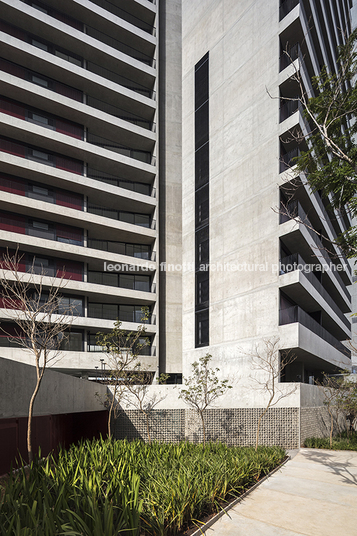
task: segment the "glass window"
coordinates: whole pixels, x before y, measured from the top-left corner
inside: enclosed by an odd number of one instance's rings
[[[35,193],[40,194],[38,195],[48,196],[49,192],[50,191],[46,188],[34,185],[32,185],[32,191]]]
[[[32,38],[31,43],[32,45],[45,51],[48,51],[48,45],[37,40],[33,39]]]
[[[138,290],[148,292],[150,292],[151,288],[150,280],[150,276],[142,276],[139,275],[135,276],[135,289]]]
[[[33,221],[32,223],[33,227],[38,229],[45,230],[49,230],[49,224],[45,222]]]
[[[43,116],[40,115],[35,113],[31,113],[31,114],[33,121],[35,121],[42,124],[49,125],[49,120],[47,117]]]
[[[32,82],[36,84],[47,88],[49,86],[49,82],[46,80],[35,75],[32,75],[31,80]]]
[[[150,215],[140,214],[136,214],[135,217],[135,224],[138,225],[150,228]]]
[[[111,273],[103,272],[102,277],[102,284],[110,286],[118,287],[118,274],[114,273]]]

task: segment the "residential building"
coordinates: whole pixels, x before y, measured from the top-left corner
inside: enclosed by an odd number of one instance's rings
[[[94,333],[111,328],[116,317],[127,330],[137,329],[143,305],[150,310],[147,331],[151,344],[142,360],[151,371],[168,372],[173,382],[190,373],[191,362],[209,352],[223,375],[251,391],[251,352],[265,338],[279,338],[280,352],[292,351],[298,358],[286,371],[281,381],[311,383],[322,373],[351,366],[350,354],[342,342],[351,337],[350,309],[351,268],[334,247],[328,253],[314,230],[332,240],[350,224],[349,214],[331,211],[327,200],[309,189],[304,173],[297,178],[289,167],[300,149],[290,132],[309,132],[301,107],[291,100],[300,90],[293,78],[297,72],[307,93],[313,95],[312,79],[323,65],[336,72],[336,50],[351,30],[350,14],[351,0],[230,1],[226,0],[110,0],[44,0],[38,1],[0,0],[2,53],[0,61],[1,129],[0,148],[0,248],[20,249],[23,271],[35,260],[35,266],[51,275],[64,273],[68,281],[62,298],[78,310],[59,368],[80,376],[94,374],[102,364]],[[1,336],[1,356],[18,359],[19,353]],[[245,407],[258,406],[258,398],[243,395]],[[230,407],[238,407],[238,390],[232,390]],[[5,309],[1,309],[1,320],[9,321]]]
[[[158,290],[157,270],[158,248],[157,203],[158,199],[157,172],[157,102],[157,5],[150,0],[120,2],[77,0],[64,0],[60,4],[54,0],[33,1],[5,0],[0,2],[0,31],[1,47],[0,70],[0,249],[20,253],[19,271],[26,271],[34,263],[35,270],[49,277],[64,275],[63,305],[71,304],[77,312],[61,359],[56,366],[62,370],[80,376],[92,375],[105,366],[102,353],[96,343],[96,332],[110,330],[118,318],[124,329],[135,330],[142,319],[142,307],[149,309],[149,319],[146,328],[150,343],[141,356],[142,363],[153,372],[157,372]],[[2,356],[27,361],[26,355],[13,348],[4,333],[0,338]],[[12,328],[8,312],[2,307],[0,317],[9,333]]]
[[[291,351],[298,357],[286,370],[282,381],[313,383],[323,370],[328,373],[351,366],[350,353],[342,342],[351,338],[350,265],[334,246],[326,248],[315,231],[332,241],[351,224],[348,213],[338,213],[329,209],[329,200],[310,190],[304,174],[294,176],[293,159],[306,145],[298,144],[292,132],[308,134],[310,127],[298,102],[287,100],[299,94],[299,86],[294,80],[298,74],[306,94],[313,95],[312,79],[325,64],[331,72],[336,72],[337,48],[351,31],[350,12],[351,3],[347,0],[287,0],[279,2],[252,1],[238,2],[200,0],[193,2],[182,0],[183,24],[183,260],[186,265],[195,264],[195,270],[187,269],[183,274],[183,372],[188,374],[192,360],[207,352],[213,355],[214,361],[227,377],[236,377],[242,388],[251,386],[251,354],[264,338],[278,338],[281,352]],[[202,272],[201,264],[210,266]]]

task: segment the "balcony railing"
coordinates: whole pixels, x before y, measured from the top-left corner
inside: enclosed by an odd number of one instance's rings
[[[151,152],[134,149],[121,145],[117,142],[113,140],[109,140],[100,136],[88,132],[87,137],[87,142],[89,143],[117,153],[139,161],[145,163],[152,165],[156,165],[156,159]]]
[[[286,206],[284,212],[280,212],[280,219],[279,223],[281,224],[294,219],[298,218],[304,226],[307,231],[315,244],[317,249],[327,264],[329,268],[334,265],[325,247],[320,239],[316,233],[314,232],[313,227],[307,216],[300,203],[296,201],[290,201]],[[350,300],[351,298],[350,294],[347,289],[338,271],[334,270],[334,274],[340,285],[346,297]]]
[[[288,169],[294,165],[293,159],[299,156],[300,154],[300,149],[297,147],[288,152],[282,153],[281,152],[280,163],[280,173],[287,171]]]
[[[155,27],[122,9],[108,0],[92,0],[95,4],[121,18],[132,24],[137,27],[151,34],[156,35],[156,29]]]
[[[317,191],[315,197],[315,198],[323,214],[324,218],[324,220],[329,228],[334,239],[335,241],[337,238],[337,234],[332,224],[330,217],[327,212],[325,208],[324,204],[319,193]],[[346,267],[347,267],[347,271],[352,275],[352,271],[350,266],[345,255],[341,250],[339,254],[342,258]]]
[[[279,325],[285,325],[298,322],[327,342],[339,351],[351,359],[351,351],[332,335],[307,313],[297,305],[284,309],[280,309],[279,314]]]
[[[109,241],[97,239],[88,239],[87,246],[91,248],[115,254],[128,256],[140,259],[149,260],[153,262],[156,260],[156,251],[150,252],[150,246],[145,245],[125,243],[121,242]]]
[[[152,219],[150,215],[114,210],[92,205],[88,205],[88,212],[94,214],[105,217],[128,223],[139,226],[149,228],[155,230],[156,228],[156,220]]]
[[[295,254],[282,258],[280,262],[280,274],[283,275],[283,274],[298,270],[303,272],[303,273],[306,278],[324,299],[335,313],[348,329],[351,329],[351,324],[344,315],[330,295],[320,282],[314,273],[310,271],[308,266],[300,254],[295,253]]]
[[[87,96],[86,104],[94,108],[102,111],[123,120],[146,129],[156,132],[156,123],[147,119],[145,119],[133,113],[108,103],[100,100],[89,95]]]
[[[280,21],[295,7],[299,4],[299,0],[284,0],[280,2],[279,15],[279,19]]]
[[[280,219],[279,223],[284,223],[293,219],[298,218],[305,227],[305,228],[311,237],[316,246],[316,248],[324,259],[329,268],[334,265],[331,258],[327,252],[325,247],[318,236],[314,231],[310,221],[306,213],[298,201],[290,201],[286,206],[284,212],[280,212]],[[340,275],[337,271],[334,271],[335,276],[348,300],[350,300],[351,296],[346,287]]]
[[[130,181],[130,180],[120,178],[98,170],[88,167],[87,170],[87,177],[118,187],[126,189],[134,192],[153,197],[156,197],[156,188],[152,187],[150,184]]]
[[[156,324],[156,315],[149,313],[147,320],[143,320],[144,316],[143,307],[139,306],[120,305],[105,303],[88,303],[88,317],[109,320],[114,320],[118,319],[122,322],[134,322],[140,324]]]

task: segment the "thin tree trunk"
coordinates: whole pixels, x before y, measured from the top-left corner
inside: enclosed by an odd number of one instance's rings
[[[111,439],[112,435],[111,428],[112,420],[112,416],[114,404],[115,398],[114,393],[112,399],[112,400],[110,405],[108,419],[108,438]]]
[[[145,412],[146,422],[147,433],[149,444],[151,444],[150,425],[149,427],[149,416],[147,412]]]
[[[205,448],[206,440],[206,432],[204,418],[203,413],[201,410],[200,415],[202,423],[203,437],[203,444]]]
[[[258,447],[259,441],[259,435],[261,422],[265,414],[267,413],[269,406],[263,411],[263,412],[260,416],[258,422],[256,434],[256,439],[255,450],[256,452]]]
[[[334,428],[333,421],[333,416],[332,412],[330,408],[328,408],[328,411],[330,415],[330,439],[329,437],[330,443],[330,448],[332,448],[332,444],[333,428]]]
[[[37,375],[37,380],[36,384],[35,389],[31,397],[29,407],[28,423],[27,430],[27,446],[29,462],[31,464],[33,461],[32,438],[32,425],[33,409],[35,400],[39,390],[40,385],[42,380],[44,368],[42,372],[38,377]]]

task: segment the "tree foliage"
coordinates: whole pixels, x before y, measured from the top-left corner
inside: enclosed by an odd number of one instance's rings
[[[308,182],[314,191],[319,191],[324,198],[329,199],[331,207],[341,211],[345,210],[346,205],[352,216],[357,216],[357,146],[356,142],[357,124],[355,117],[357,109],[357,90],[356,86],[357,64],[357,54],[355,50],[357,39],[357,29],[346,40],[345,45],[338,47],[337,72],[330,72],[327,67],[323,67],[319,75],[312,79],[314,94],[310,99],[305,90],[299,71],[293,77],[299,85],[299,96],[293,100],[297,100],[303,107],[305,116],[310,126],[308,135],[303,137],[307,143],[307,149],[292,161],[297,167],[297,171],[306,173]],[[349,257],[355,256],[357,252],[357,227],[351,227],[339,237],[338,244]]]
[[[202,425],[203,439],[204,446],[206,442],[206,430],[204,416],[205,410],[209,407],[231,387],[228,383],[228,379],[219,380],[217,374],[219,368],[211,369],[210,364],[212,357],[209,353],[204,356],[199,358],[199,360],[192,363],[192,376],[183,379],[186,388],[181,390],[179,397],[200,416]]]
[[[96,336],[97,344],[102,347],[103,351],[106,355],[108,370],[106,374],[106,381],[112,388],[110,392],[104,400],[100,400],[103,405],[108,409],[108,437],[111,439],[113,423],[116,419],[120,410],[120,402],[123,396],[125,389],[125,385],[129,380],[130,374],[138,365],[138,357],[142,349],[148,345],[149,341],[146,335],[146,330],[145,323],[147,322],[149,313],[147,309],[143,309],[142,325],[139,325],[136,331],[127,331],[122,328],[122,322],[116,321],[112,330],[106,333],[98,332]]]
[[[35,401],[41,386],[45,371],[49,363],[59,359],[62,347],[68,335],[68,330],[77,312],[74,308],[63,302],[61,292],[66,285],[64,277],[58,278],[48,277],[43,269],[38,273],[33,262],[27,272],[20,272],[19,267],[21,258],[16,250],[14,256],[8,252],[4,254],[1,263],[0,279],[2,306],[6,311],[6,316],[16,327],[14,331],[9,331],[4,323],[1,327],[1,331],[14,343],[28,352],[36,371],[36,382],[29,403],[27,431],[27,447],[29,462],[33,462],[32,433],[32,421]]]
[[[255,450],[257,451],[259,442],[259,435],[261,423],[269,408],[274,406],[281,400],[293,394],[298,386],[280,382],[281,376],[284,372],[286,367],[296,359],[296,355],[288,351],[283,352],[279,350],[280,339],[277,337],[263,340],[262,347],[257,345],[252,353],[248,354],[251,358],[252,362],[252,368],[260,373],[258,377],[253,378],[258,385],[257,389],[261,391],[266,397],[266,403],[259,416],[257,425]]]

